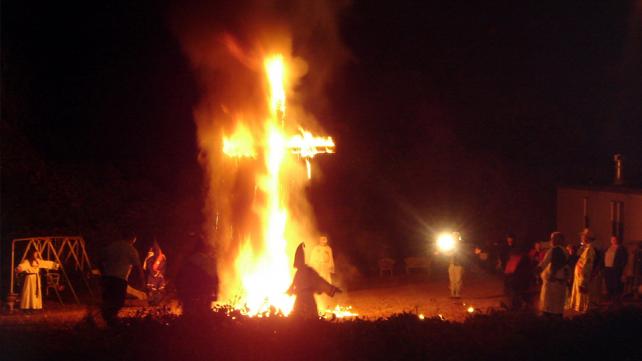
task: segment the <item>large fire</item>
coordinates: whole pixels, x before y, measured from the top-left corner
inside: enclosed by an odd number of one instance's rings
[[[301,192],[301,188],[289,186],[292,177],[301,176],[300,159],[305,160],[307,179],[311,177],[310,159],[320,153],[333,153],[335,145],[331,137],[318,137],[298,125],[299,133],[290,135],[285,132],[293,127],[287,122],[286,113],[287,65],[282,54],[265,57],[264,63],[269,113],[261,127],[251,128],[250,122],[237,121],[233,134],[223,137],[223,152],[229,157],[241,162],[252,162],[255,180],[254,194],[249,212],[257,216],[251,227],[261,229],[255,232],[246,232],[241,236],[239,249],[233,265],[234,269],[232,281],[223,282],[221,294],[234,297],[223,302],[232,302],[234,307],[249,315],[290,314],[295,297],[287,294],[294,272],[292,265],[294,249],[306,236],[297,232],[302,228],[298,223],[310,221],[291,218],[290,199],[303,196],[292,192]]]

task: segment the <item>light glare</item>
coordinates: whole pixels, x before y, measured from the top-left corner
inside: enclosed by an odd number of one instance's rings
[[[455,247],[455,240],[452,234],[450,233],[443,233],[437,237],[437,246],[440,251],[445,252],[452,251]]]

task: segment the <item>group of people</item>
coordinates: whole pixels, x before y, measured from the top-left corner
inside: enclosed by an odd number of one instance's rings
[[[516,245],[514,237],[509,235],[499,254],[498,264],[503,272],[505,291],[510,300],[510,307],[520,308],[531,303],[531,295],[539,290],[539,308],[543,315],[560,317],[567,308],[582,313],[597,305],[601,297],[600,286],[604,280],[611,305],[616,306],[621,303],[624,281],[623,274],[628,258],[627,251],[617,236],[611,236],[609,248],[601,252],[595,245],[595,237],[589,229],[585,229],[580,235],[581,244],[578,249],[567,243],[564,235],[560,232],[553,232],[550,236],[550,249],[544,250],[541,243],[537,242],[529,251]]]
[[[164,274],[167,260],[158,243],[155,240],[153,246],[149,248],[146,258],[141,263],[138,251],[134,247],[137,237],[130,234],[121,240],[113,242],[103,249],[98,258],[98,264],[100,269],[102,296],[101,313],[105,321],[109,324],[116,322],[118,311],[123,307],[127,293],[129,276],[132,270],[136,268],[140,284],[145,285],[150,304],[159,302],[166,285]]]
[[[543,314],[557,317],[561,317],[565,308],[580,312],[586,312],[599,303],[601,296],[600,290],[602,281],[606,284],[607,293],[611,304],[616,306],[621,303],[624,286],[623,272],[628,259],[628,253],[618,237],[612,235],[609,247],[603,251],[598,250],[595,245],[595,238],[591,230],[585,229],[581,234],[581,246],[575,255],[569,254],[565,238],[561,232],[553,232],[550,238],[551,246],[544,259],[540,264],[542,283],[540,295],[540,309]]]
[[[156,241],[149,249],[147,256],[141,264],[138,252],[134,246],[137,237],[130,235],[123,240],[109,244],[98,256],[98,264],[101,276],[102,302],[101,311],[105,320],[113,320],[124,303],[128,287],[128,279],[132,268],[136,268],[139,274],[140,284],[145,286],[150,304],[155,304],[159,302],[165,288],[166,282],[164,277],[167,258]],[[29,248],[25,257],[16,268],[16,272],[23,275],[22,286],[20,297],[20,309],[27,313],[42,309],[43,305],[41,270],[58,270],[61,265],[53,261],[43,260],[39,251],[35,248]]]
[[[599,304],[601,297],[601,288],[602,282],[606,285],[606,289],[611,306],[616,307],[621,304],[625,281],[624,270],[628,260],[628,254],[619,237],[611,236],[609,248],[601,250],[596,247],[595,236],[588,228],[580,233],[580,248],[573,247],[561,232],[553,232],[550,236],[550,248],[544,249],[543,242],[537,242],[529,248],[517,242],[514,235],[509,234],[503,243],[494,245],[491,258],[485,252],[482,264],[492,271],[499,270],[503,277],[505,294],[509,301],[507,307],[514,309],[528,308],[534,301],[534,295],[539,294],[539,309],[542,314],[553,317],[561,317],[565,309],[583,313]],[[450,252],[449,274],[451,297],[460,298],[462,267],[461,252]],[[483,251],[478,248],[474,252],[479,256]]]
[[[166,258],[156,242],[141,265],[135,246],[136,237],[129,237],[128,240],[114,242],[105,249],[100,261],[102,274],[101,278],[103,293],[102,298],[101,313],[105,321],[109,324],[117,323],[117,314],[124,304],[129,274],[133,268],[138,269],[141,283],[144,277],[143,271],[147,272],[146,283],[151,301],[157,292],[161,292],[165,285],[164,273]],[[326,237],[322,236],[309,255],[310,265],[306,262],[305,246],[303,242],[297,248],[294,258],[295,275],[287,292],[297,296],[292,312],[292,317],[313,318],[318,317],[315,294],[325,294],[331,297],[342,290],[331,284],[334,271],[333,254]],[[189,318],[198,317],[211,309],[212,302],[216,300],[218,291],[218,279],[213,249],[206,241],[199,240],[190,254],[182,263],[176,276],[175,283],[178,298],[182,305],[183,315]]]
[[[305,249],[305,243],[300,243],[296,250],[293,265],[296,270],[292,283],[287,293],[297,296],[291,314],[292,317],[311,319],[318,318],[318,309],[314,294],[320,294],[332,297],[337,293],[342,292],[341,289],[335,286],[331,282],[331,276],[334,272],[334,264],[332,251],[327,241],[327,237],[323,236],[320,239],[319,244],[314,247],[310,255],[310,261],[311,265],[306,264]]]

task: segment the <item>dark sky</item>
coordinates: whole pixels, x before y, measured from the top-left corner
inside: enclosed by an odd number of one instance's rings
[[[571,1],[551,2],[487,1],[476,4],[454,1],[420,1],[384,2],[355,0],[340,15],[341,35],[352,56],[327,87],[328,104],[316,114],[339,145],[339,154],[318,161],[327,176],[313,182],[311,197],[317,209],[320,226],[337,239],[408,236],[419,237],[428,229],[453,225],[490,238],[514,228],[525,237],[539,237],[554,228],[554,189],[560,183],[609,183],[612,171],[612,153],[623,152],[628,180],[639,185],[642,177],[642,126],[641,5],[639,1]],[[130,177],[157,183],[161,189],[176,186],[178,175],[197,173],[195,134],[192,112],[200,97],[196,79],[169,25],[168,5],[161,2],[87,2],[72,5],[59,2],[12,1],[2,4],[2,65],[3,121],[12,126],[45,162],[58,165],[101,164],[117,167]]]

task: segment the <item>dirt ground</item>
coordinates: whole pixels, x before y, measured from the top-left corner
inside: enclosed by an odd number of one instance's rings
[[[503,309],[502,304],[508,302],[503,294],[502,280],[498,276],[489,274],[474,266],[465,268],[461,299],[450,299],[446,265],[436,264],[430,274],[420,272],[409,275],[401,275],[378,277],[365,280],[353,289],[348,289],[332,298],[325,298],[329,305],[323,306],[324,299],[319,299],[320,309],[332,309],[338,305],[342,308],[350,307],[350,311],[359,316],[351,316],[371,320],[384,318],[401,313],[413,313],[427,318],[434,317],[456,322],[463,321],[472,314],[486,313]],[[79,305],[73,304],[61,305],[53,298],[46,300],[44,309],[28,315],[17,309],[11,315],[4,310],[0,315],[0,326],[24,326],[48,324],[53,327],[72,327],[89,314],[98,317],[97,305]],[[126,306],[121,311],[120,317],[136,317],[153,311],[145,301],[128,300]],[[164,304],[172,312],[179,313],[176,300],[170,300]],[[534,295],[533,309],[537,307],[537,295]],[[571,311],[565,315],[569,317],[575,316]]]
[[[435,269],[430,275],[423,273],[368,279],[358,290],[347,290],[330,300],[329,308],[339,305],[343,307],[351,306],[351,311],[361,318],[372,319],[384,318],[403,312],[422,314],[426,317],[440,317],[453,321],[463,321],[472,309],[475,312],[484,312],[498,308],[503,300],[501,280],[478,269],[465,270],[461,299],[449,299],[448,279],[445,270]],[[45,308],[32,314],[25,314],[18,309],[9,315],[6,311],[0,315],[0,325],[40,325],[44,323],[63,328],[72,326],[90,313],[97,314],[96,306],[68,304],[61,305],[53,299],[45,300]],[[121,312],[121,316],[127,317],[145,312],[148,308],[145,302],[134,300],[128,300],[127,305]],[[170,310],[174,308],[175,301],[169,301]]]
[[[419,273],[407,276],[387,277],[380,278],[374,281],[374,285],[365,289],[347,292],[335,297],[338,304],[352,306],[352,310],[360,316],[369,319],[385,318],[403,312],[422,314],[426,317],[440,317],[453,321],[463,321],[471,312],[487,312],[493,309],[497,309],[504,300],[502,283],[500,279],[476,268],[466,269],[464,274],[461,299],[450,299],[450,295],[448,278],[445,265],[437,265],[429,275]]]

